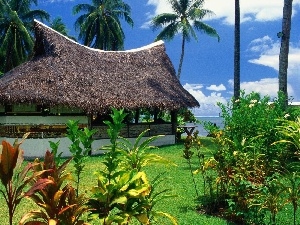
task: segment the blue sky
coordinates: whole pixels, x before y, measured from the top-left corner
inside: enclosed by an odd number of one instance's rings
[[[216,29],[220,36],[220,42],[215,38],[197,32],[198,41],[192,40],[186,44],[186,48],[181,77],[181,83],[200,103],[201,107],[193,110],[197,116],[217,116],[220,110],[216,103],[220,102],[225,103],[233,96],[233,73],[234,19],[234,0],[206,0],[204,8],[212,10],[216,15],[205,19],[205,22]],[[278,87],[278,72],[280,41],[276,34],[281,31],[282,19],[283,0],[240,0],[241,8],[241,89],[247,93],[254,91],[273,97],[277,95]],[[132,18],[135,22],[133,29],[125,23],[123,27],[126,36],[125,43],[125,50],[142,47],[153,42],[159,31],[153,31],[149,26],[149,20],[159,13],[167,12],[171,10],[166,0],[123,0],[132,7]],[[288,94],[293,98],[293,102],[300,102],[300,17],[300,0],[293,0],[293,12],[288,75]],[[90,3],[90,0],[40,0],[38,8],[47,10],[53,18],[60,16],[72,35],[77,38],[78,34],[74,30],[74,23],[78,15],[72,15],[73,6],[80,3]],[[179,34],[174,40],[165,43],[167,52],[173,63],[177,72],[181,48],[181,38]]]

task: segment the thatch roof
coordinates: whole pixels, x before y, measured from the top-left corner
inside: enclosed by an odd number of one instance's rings
[[[87,113],[104,113],[112,107],[129,109],[144,108],[155,108],[172,110],[187,107],[198,107],[199,105],[195,98],[184,89],[176,77],[173,66],[166,52],[163,42],[157,42],[139,49],[118,52],[96,50],[79,44],[55,31],[42,23],[35,21],[35,46],[33,58],[3,75],[0,81],[0,104],[24,103],[53,105],[64,105],[70,107],[80,108]]]

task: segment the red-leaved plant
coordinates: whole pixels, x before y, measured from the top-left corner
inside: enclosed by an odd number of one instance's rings
[[[4,197],[8,208],[9,220],[9,224],[12,225],[13,223],[13,218],[16,208],[23,198],[24,197],[23,190],[28,183],[32,180],[32,176],[29,177],[27,176],[31,169],[34,165],[34,163],[29,163],[20,171],[20,167],[24,159],[23,156],[23,151],[19,147],[21,144],[27,137],[30,133],[26,133],[23,137],[23,139],[19,142],[16,140],[13,146],[5,140],[2,141],[2,145],[0,145],[0,179],[3,186],[0,190],[0,192]]]
[[[24,215],[18,225],[29,225],[33,224],[46,225],[50,224],[56,225],[60,224],[67,225],[88,225],[81,218],[82,214],[88,210],[88,207],[84,205],[85,203],[85,199],[83,195],[77,197],[75,189],[69,184],[66,181],[71,179],[71,173],[65,173],[66,167],[73,158],[68,159],[59,166],[56,165],[55,158],[53,154],[48,151],[46,151],[44,162],[40,162],[36,158],[36,166],[33,167],[35,174],[32,185],[25,195],[34,201],[38,206],[42,208],[41,210],[34,210]]]

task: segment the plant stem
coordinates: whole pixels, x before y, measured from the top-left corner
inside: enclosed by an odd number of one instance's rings
[[[191,175],[193,180],[194,186],[196,193],[197,197],[199,197],[199,195],[196,184],[194,176],[192,170],[191,162],[189,158],[188,160],[187,158],[190,169]]]

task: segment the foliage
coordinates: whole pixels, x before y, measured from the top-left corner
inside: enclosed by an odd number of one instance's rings
[[[183,151],[183,158],[185,158],[187,160],[190,170],[193,180],[194,188],[195,186],[196,196],[199,197],[199,195],[197,187],[194,176],[191,164],[191,159],[194,153],[191,149],[196,143],[196,146],[197,150],[200,146],[200,140],[198,140],[198,132],[195,132],[194,136],[188,136],[186,137],[184,145],[185,147]]]
[[[112,50],[114,51],[123,49],[124,43],[125,35],[122,28],[120,20],[124,18],[125,22],[132,26],[133,26],[133,21],[130,16],[131,10],[130,6],[121,0],[92,0],[92,4],[79,4],[73,7],[73,14],[80,14],[75,23],[75,28],[80,31],[78,39],[83,40],[83,44],[95,48],[105,50]]]
[[[283,182],[282,182],[284,186],[284,190],[287,195],[286,198],[286,202],[284,203],[291,203],[293,208],[293,221],[294,225],[296,225],[296,219],[297,211],[299,207],[300,195],[300,175],[298,171],[297,172],[293,171],[294,172],[289,172],[285,174]]]
[[[60,145],[60,140],[59,140],[56,142],[49,141],[50,146],[51,150],[51,154],[53,154],[56,165],[59,166],[61,161],[62,161],[62,156],[63,152],[58,153],[59,143]]]
[[[148,148],[148,144],[155,139],[151,138],[143,142],[139,146],[139,142],[143,135],[143,134],[139,136],[132,149],[130,143],[125,138],[121,144],[118,140],[120,131],[124,125],[122,122],[127,115],[121,110],[112,109],[113,113],[111,115],[113,121],[104,121],[108,126],[108,134],[110,138],[111,144],[105,158],[103,163],[106,169],[102,171],[98,171],[98,180],[97,184],[92,190],[93,196],[89,199],[88,204],[91,209],[92,218],[98,217],[101,221],[102,224],[110,224],[114,223],[121,224],[126,224],[134,218],[138,220],[142,224],[150,224],[150,219],[154,216],[163,215],[170,219],[175,225],[176,223],[175,219],[166,213],[157,212],[151,211],[155,200],[150,193],[153,193],[151,184],[149,183],[145,172],[141,170],[143,166],[149,162],[147,160],[159,159],[160,157],[153,158],[153,155],[147,155],[143,152]],[[138,154],[142,151],[142,155]],[[124,155],[126,160],[124,162]]]
[[[68,159],[58,167],[57,166],[54,159],[54,155],[48,151],[45,152],[44,162],[41,162],[37,159],[35,160],[36,166],[33,167],[34,171],[34,177],[32,185],[25,195],[34,201],[43,210],[34,210],[24,215],[20,221],[19,225],[27,225],[36,223],[38,221],[43,221],[38,224],[45,225],[50,224],[79,225],[88,224],[79,218],[89,209],[84,205],[85,199],[83,195],[77,197],[75,190],[70,184],[66,183],[66,181],[71,179],[71,173],[65,173],[66,167],[73,158]]]
[[[259,196],[258,197],[262,199],[261,203],[260,205],[261,209],[265,209],[270,212],[271,216],[270,217],[270,224],[275,225],[276,223],[276,216],[281,209],[283,208],[286,203],[284,199],[282,194],[284,190],[284,185],[281,183],[279,178],[277,174],[272,175],[274,176],[267,177],[267,179],[264,186],[261,188],[261,192]]]
[[[261,97],[258,93],[253,92],[247,95],[242,91],[240,99],[236,100],[232,99],[227,105],[219,104],[221,108],[224,121],[224,126],[225,128],[221,140],[231,140],[235,144],[237,148],[240,148],[244,140],[250,140],[255,138],[255,152],[258,154],[263,154],[266,159],[267,167],[266,169],[272,172],[273,164],[278,164],[279,167],[286,164],[286,160],[290,159],[292,153],[289,148],[282,144],[273,145],[273,143],[283,138],[282,135],[277,131],[276,127],[281,125],[282,121],[288,119],[289,112],[285,110],[284,103],[285,105],[285,98],[281,93],[271,102],[268,96]],[[237,149],[229,148],[231,153]],[[247,147],[244,151],[248,151]]]
[[[61,17],[57,17],[51,22],[50,26],[51,28],[65,36],[75,41],[76,41],[76,38],[73,37],[68,35],[68,31],[65,24],[63,22]]]
[[[0,192],[3,196],[5,200],[6,204],[8,208],[9,218],[9,224],[12,225],[13,223],[13,217],[15,213],[16,209],[18,205],[24,197],[23,191],[26,186],[32,178],[28,177],[27,176],[30,170],[34,165],[30,163],[25,167],[24,167],[22,171],[18,171],[24,159],[23,156],[23,151],[19,148],[22,143],[29,134],[30,133],[26,133],[23,138],[20,142],[16,141],[12,147],[7,141],[2,141],[0,159],[0,178],[1,182],[4,187],[4,190],[0,188]]]
[[[300,117],[297,117],[294,121],[286,120],[281,120],[282,122],[283,123],[279,126],[277,126],[277,131],[283,135],[283,139],[280,140],[273,144],[281,143],[285,143],[293,145],[295,149],[295,153],[294,151],[295,156],[298,156],[300,153]]]
[[[284,131],[278,132],[279,127],[287,128],[286,123],[294,123],[290,121],[287,121],[289,112],[284,109],[285,99],[283,95],[279,93],[278,97],[270,105],[270,98],[266,96],[262,97],[257,93],[251,93],[247,95],[242,91],[240,99],[233,99],[225,105],[219,104],[222,111],[222,116],[224,120],[224,130],[219,130],[211,125],[208,125],[213,132],[215,140],[219,147],[213,158],[206,160],[204,170],[215,170],[213,178],[215,183],[214,190],[215,200],[219,200],[219,206],[224,207],[224,203],[227,203],[226,209],[227,217],[240,223],[255,224],[262,224],[267,212],[270,212],[272,223],[275,223],[275,218],[277,213],[282,207],[280,202],[285,188],[279,188],[280,181],[278,177],[275,182],[274,174],[283,173],[288,163],[293,160],[295,149],[282,140],[284,139]],[[290,131],[286,132],[293,135]]]
[[[32,29],[32,25],[33,19],[38,18],[42,20],[46,19],[48,21],[50,17],[48,13],[42,10],[34,9],[36,10],[30,10],[33,3],[37,6],[37,1],[33,0],[24,1],[14,0],[8,1],[0,1],[0,14],[1,18],[0,23],[0,58],[3,63],[2,68],[3,72],[6,72],[22,63],[26,61],[31,54],[33,49],[33,39],[31,33]]]
[[[165,159],[156,154],[152,154],[148,152],[149,150],[157,148],[158,147],[152,146],[149,144],[156,140],[163,136],[164,135],[159,135],[150,137],[146,139],[143,141],[142,139],[144,135],[148,132],[149,132],[149,128],[148,130],[143,131],[136,139],[134,143],[131,143],[128,139],[120,137],[120,141],[118,141],[117,146],[117,148],[120,154],[120,161],[121,165],[125,168],[132,169],[136,169],[140,172],[145,166],[150,165],[156,163],[162,163],[166,165],[170,165],[174,164],[168,160]]]
[[[161,211],[155,210],[155,206],[160,202],[166,199],[177,197],[177,196],[173,194],[169,194],[170,191],[171,193],[171,189],[166,188],[160,189],[158,189],[160,184],[164,181],[165,181],[164,176],[163,178],[164,173],[159,173],[151,182],[151,189],[148,196],[146,198],[149,208],[146,208],[147,212],[147,216],[152,224],[154,222],[158,223],[157,222],[158,218],[162,217],[166,218],[172,222],[172,224],[177,224],[177,219],[168,213]]]
[[[80,180],[80,176],[83,170],[85,165],[84,162],[86,158],[91,152],[92,148],[91,148],[93,140],[92,137],[97,131],[95,130],[90,130],[86,127],[82,130],[79,129],[79,121],[69,120],[67,124],[67,137],[71,140],[72,144],[70,145],[69,149],[73,156],[76,178],[77,176],[77,182],[76,180],[77,185],[76,192],[78,197]]]
[[[184,56],[184,52],[185,42],[193,38],[197,41],[197,36],[195,30],[199,31],[214,37],[217,37],[219,42],[219,36],[214,28],[211,27],[202,21],[205,17],[213,14],[211,10],[203,9],[204,0],[188,0],[184,1],[178,0],[168,0],[168,2],[173,9],[173,13],[163,13],[156,16],[152,19],[152,25],[153,29],[163,28],[156,38],[156,40],[172,40],[176,34],[181,33],[182,37],[182,45],[180,61],[177,76],[180,81],[181,70]]]
[[[291,163],[291,168],[287,168],[287,173],[285,173],[285,183],[284,181],[286,191],[287,193],[287,202],[291,203],[293,207],[293,212],[294,224],[296,224],[296,213],[298,209],[298,203],[300,199],[300,176],[299,171],[298,173],[299,168],[295,168]],[[284,143],[293,145],[295,148],[295,153],[294,153],[297,159],[299,160],[300,150],[300,117],[297,117],[296,119],[292,121],[288,120],[284,120],[282,121],[282,125],[277,127],[278,132],[282,134],[284,139],[278,141],[277,143]]]

